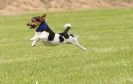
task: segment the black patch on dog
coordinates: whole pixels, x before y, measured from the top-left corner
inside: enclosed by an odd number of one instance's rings
[[[48,25],[45,31],[44,29],[44,31],[48,32],[52,34],[55,34],[50,28]]]
[[[60,43],[61,42],[65,41],[63,40],[65,39],[61,36],[59,36]]]
[[[68,37],[70,36],[66,33],[58,33],[66,39],[70,38]]]
[[[63,35],[65,39],[68,39],[69,37],[69,35],[67,34],[65,34]]]
[[[70,36],[74,37],[73,33],[72,35],[71,33]]]
[[[70,30],[70,27],[67,27],[62,33],[58,33],[66,39],[69,39],[68,30]]]
[[[53,41],[55,36],[55,34],[53,33],[49,33],[48,40],[49,41]]]

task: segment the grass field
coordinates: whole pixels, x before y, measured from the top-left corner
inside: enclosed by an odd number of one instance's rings
[[[34,16],[41,15],[41,12],[30,13],[21,15],[5,16],[0,16],[0,84],[35,84],[36,81],[38,81],[38,84],[133,84],[133,9],[104,9],[102,10],[79,11],[67,12],[52,12],[47,14],[47,17],[49,25],[55,32],[59,32],[63,31],[63,25],[68,22],[72,24],[72,28],[70,32],[74,33],[74,34],[78,35],[81,44],[87,47],[88,51],[85,52],[76,47],[72,45],[65,44],[57,46],[49,46],[45,45],[41,42],[37,43],[36,47],[31,47],[31,42],[29,39],[34,35],[34,31],[27,28],[26,24],[30,18]]]

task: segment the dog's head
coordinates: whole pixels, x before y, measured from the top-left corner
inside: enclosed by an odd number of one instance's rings
[[[41,16],[37,16],[32,18],[31,19],[27,24],[27,26],[30,26],[30,29],[34,29],[38,27],[41,23],[41,22],[45,20],[46,14],[45,14]]]

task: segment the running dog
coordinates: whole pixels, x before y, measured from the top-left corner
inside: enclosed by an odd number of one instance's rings
[[[41,16],[38,16],[31,18],[30,22],[27,23],[27,27],[28,25],[30,29],[35,29],[35,36],[34,36],[30,39],[32,42],[32,47],[35,46],[36,42],[40,40],[41,40],[48,43],[52,45],[55,45],[63,43],[69,43],[74,45],[77,46],[83,50],[87,50],[86,48],[81,45],[78,41],[77,37],[76,36],[72,34],[68,34],[68,30],[71,28],[71,24],[65,24],[64,26],[65,30],[64,31],[60,33],[56,33],[51,30],[46,21],[46,14],[45,14]]]

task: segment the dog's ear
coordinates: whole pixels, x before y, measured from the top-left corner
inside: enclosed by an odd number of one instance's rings
[[[44,21],[46,16],[46,14],[44,14],[40,17],[40,21]]]
[[[40,17],[46,17],[46,14],[44,14]]]

